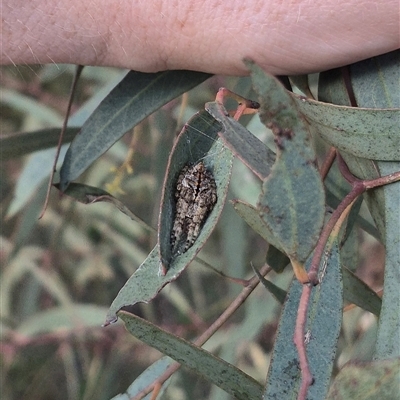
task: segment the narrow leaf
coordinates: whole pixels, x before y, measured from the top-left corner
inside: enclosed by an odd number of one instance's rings
[[[285,300],[286,296],[287,293],[285,291],[274,284],[261,275],[257,268],[256,268],[252,265],[251,265],[253,270],[259,279],[260,281],[267,290],[267,291],[271,293],[280,304],[283,304]]]
[[[210,353],[186,341],[162,330],[148,322],[136,316],[122,311],[119,315],[125,323],[126,327],[130,333],[142,341],[174,359],[178,362],[194,371],[198,374],[227,392],[237,399],[260,399],[262,395],[262,386],[252,378],[237,368],[223,360],[216,357]]]
[[[309,84],[309,76],[307,75],[290,75],[289,78],[290,83],[295,86],[304,94],[308,97],[313,98],[313,97]]]
[[[117,320],[116,313],[123,307],[141,302],[148,302],[153,299],[162,288],[170,282],[176,279],[193,259],[200,250],[211,233],[218,219],[224,204],[229,182],[232,165],[232,155],[217,138],[217,133],[220,128],[220,124],[204,111],[197,114],[188,122],[177,140],[170,157],[161,204],[161,209],[159,227],[159,243],[163,250],[156,246],[141,265],[129,279],[114,300],[107,315],[105,326]],[[175,258],[171,264],[171,254],[170,241],[174,208],[174,187],[178,173],[187,162],[194,162],[202,158],[206,166],[213,170],[217,187],[217,202],[201,230],[196,242],[185,253]],[[164,258],[164,267],[161,262]]]
[[[248,63],[256,92],[260,95],[260,117],[263,123],[273,130],[277,147],[277,158],[270,174],[263,184],[263,192],[260,196],[258,207],[265,223],[274,234],[279,244],[278,248],[282,248],[292,261],[304,262],[313,249],[317,241],[323,225],[325,209],[325,196],[322,182],[316,164],[316,156],[311,144],[311,139],[307,126],[296,107],[290,95],[276,79],[267,75],[258,67],[253,64]]]
[[[309,389],[307,399],[312,400],[324,399],[328,390],[341,326],[343,301],[342,297],[341,274],[338,245],[334,242],[321,266],[324,273],[321,277],[321,283],[313,288],[308,309],[306,328],[308,340],[307,349],[307,356],[311,372],[315,380],[314,384]],[[301,293],[303,285],[294,279],[291,286],[281,316],[271,362],[267,378],[267,383],[263,399],[295,399],[300,385],[301,377],[297,350],[293,342],[293,337]]]
[[[152,300],[163,287],[179,276],[180,272],[178,272],[174,275],[171,270],[166,276],[160,276],[159,271],[160,267],[159,250],[157,245],[150,253],[146,259],[128,280],[119,292],[109,308],[104,326],[106,326],[117,321],[117,312],[125,306],[133,305],[139,302],[147,303]]]
[[[90,304],[84,304],[73,303],[63,306],[50,308],[50,309],[37,313],[26,319],[17,327],[16,331],[19,335],[31,337],[42,335],[45,333],[59,332],[61,330],[73,332],[79,327],[100,327],[103,319],[106,308]]]
[[[379,317],[381,308],[382,302],[379,296],[367,285],[359,278],[349,270],[346,267],[342,266],[343,280],[343,289],[344,299],[349,302],[358,306],[374,314]]]
[[[383,216],[385,229],[383,236],[386,251],[385,258],[385,269],[382,305],[379,322],[375,357],[379,359],[384,359],[396,357],[400,357],[400,289],[400,235],[399,237],[400,227],[399,203],[400,195],[400,182],[385,186],[383,190],[384,201],[380,205],[380,215]],[[382,175],[386,175],[400,170],[400,162],[379,162],[379,170]]]
[[[238,122],[231,118],[223,106],[216,102],[208,102],[205,107],[206,111],[210,113],[224,128],[218,134],[229,149],[263,181],[269,174],[272,166],[275,160],[275,154],[261,141]]]
[[[351,65],[351,82],[358,107],[380,107],[366,112],[376,111],[377,119],[371,119],[364,126],[363,114],[359,113],[359,118],[354,122],[356,126],[361,126],[365,143],[369,146],[375,145],[382,150],[377,161],[362,158],[354,157],[356,147],[364,145],[361,139],[356,142],[342,154],[346,162],[353,174],[363,179],[371,179],[389,174],[400,170],[400,151],[398,122],[400,109],[400,98],[398,94],[400,51],[396,51]],[[365,198],[386,249],[384,287],[379,323],[375,357],[379,359],[391,358],[400,356],[400,294],[399,288],[400,282],[400,251],[399,240],[400,222],[399,213],[400,181],[366,193]],[[324,100],[338,104],[349,105],[348,100],[342,95],[344,90],[335,90],[344,86],[342,81],[336,78],[332,84],[331,71],[327,71],[323,81],[327,87],[322,87],[318,90],[324,95]],[[387,113],[387,126],[382,123],[383,118],[378,115]],[[379,143],[373,143],[381,141],[386,144],[381,147]],[[329,91],[331,84],[335,87]],[[373,138],[369,141],[369,135]]]
[[[58,142],[61,128],[48,128],[36,131],[16,133],[8,135],[4,135],[0,137],[0,144],[2,161],[5,161],[11,158],[19,157],[36,151],[50,148],[56,146]],[[64,137],[64,143],[71,142],[80,128],[67,128]]]
[[[176,140],[169,159],[166,176],[164,181],[162,198],[160,207],[159,228],[158,234],[163,273],[168,270],[181,271],[191,262],[203,246],[217,223],[226,198],[231,173],[233,156],[218,138],[218,133],[221,129],[221,125],[206,112],[202,111],[190,119]],[[176,202],[175,195],[178,177],[184,166],[197,164],[201,160],[205,167],[213,176],[215,180],[217,200],[211,212],[207,217],[204,224],[201,228],[200,233],[193,245],[180,255],[173,254],[171,243],[171,235],[176,214]]]
[[[81,203],[86,204],[93,204],[99,202],[105,202],[110,203],[113,205],[123,213],[143,227],[146,230],[154,234],[154,229],[150,227],[141,219],[133,213],[119,200],[107,192],[102,189],[95,187],[79,183],[71,183],[63,193],[63,194],[72,198]],[[60,190],[60,184],[56,184],[53,186]]]
[[[385,258],[385,269],[382,306],[379,321],[375,357],[379,359],[400,358],[400,259],[400,243],[399,239],[400,225],[399,207],[400,191],[400,181],[391,185],[387,185],[380,189],[369,192],[368,197],[370,209],[383,238],[386,251]],[[392,52],[352,65],[351,69],[352,83],[358,106],[363,107],[396,108],[397,113],[392,115],[394,125],[394,129],[390,131],[391,139],[382,150],[390,153],[394,148],[398,150],[396,158],[392,158],[393,162],[378,161],[374,166],[374,174],[378,171],[381,176],[387,175],[400,170],[400,131],[399,127],[400,103],[400,98],[398,89],[400,76],[400,50]],[[362,164],[362,161],[357,160],[357,164]]]
[[[271,245],[269,245],[266,257],[266,262],[270,267],[274,269],[275,272],[280,273],[290,264],[290,259],[281,251],[275,247]]]
[[[184,71],[169,71],[151,74],[130,71],[125,77],[110,93],[102,102],[83,126],[80,133],[73,141],[66,155],[60,174],[60,186],[63,191],[71,181],[75,179],[99,157],[128,131],[156,110],[171,100],[206,80],[210,75],[198,72]]]
[[[377,109],[357,108],[334,105],[300,97],[294,97],[298,108],[317,133],[330,144],[342,151],[345,151],[358,157],[385,161],[400,160],[400,136],[399,131],[400,109]]]
[[[142,392],[142,390],[152,383],[164,373],[175,361],[168,357],[163,357],[151,365],[138,377],[132,383],[128,388],[125,393],[115,396],[110,400],[129,400],[138,395]],[[168,384],[170,380],[168,380],[162,387],[160,394],[161,394]],[[143,399],[150,399],[149,395]]]
[[[266,241],[270,244],[279,249],[283,251],[283,249],[280,244],[277,240],[274,234],[266,225],[260,214],[259,210],[250,204],[244,202],[239,200],[233,200],[231,202],[235,210],[242,219],[258,234]]]

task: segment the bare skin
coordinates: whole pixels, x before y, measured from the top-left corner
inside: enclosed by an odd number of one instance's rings
[[[397,49],[400,43],[398,0],[266,0],[205,0],[201,1],[155,0],[142,1],[134,0],[2,0],[1,64],[29,64],[66,63],[89,65],[117,66],[147,72],[171,69],[188,69],[222,74],[239,75],[247,74],[241,59],[245,57],[253,59],[272,74],[294,74],[320,71],[347,64]]]

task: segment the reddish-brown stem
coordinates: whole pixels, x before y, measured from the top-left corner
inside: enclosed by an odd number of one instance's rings
[[[243,115],[248,114],[252,114],[258,112],[260,105],[258,102],[245,98],[233,92],[226,88],[221,87],[218,91],[215,100],[218,103],[223,104],[226,97],[230,97],[238,102],[238,106],[233,116],[234,119],[237,120]]]
[[[326,177],[336,157],[336,149],[333,147],[331,147],[320,169],[320,174],[323,181]]]
[[[257,286],[260,282],[259,277],[255,276],[250,279],[247,285],[230,305],[210,327],[200,336],[193,342],[197,346],[202,346],[232,315],[244,302]],[[155,381],[129,400],[139,400],[156,388],[163,384],[170,376],[180,368],[180,363],[174,363]],[[268,265],[264,265],[259,272],[264,277],[271,269]]]
[[[298,352],[299,357],[300,367],[302,378],[301,384],[298,395],[298,400],[305,399],[309,387],[313,382],[313,378],[311,373],[309,367],[306,350],[305,338],[304,334],[307,317],[307,312],[309,300],[311,294],[312,286],[311,284],[304,284],[302,294],[300,299],[295,328],[294,338],[294,342]]]
[[[330,235],[332,230],[344,211],[359,195],[363,193],[366,189],[362,181],[356,181],[353,185],[352,189],[345,197],[339,205],[334,211],[331,216],[328,222],[323,229],[314,252],[310,267],[308,273],[310,281],[313,285],[318,284],[318,280],[317,276],[320,263],[325,247]]]
[[[350,171],[342,157],[337,152],[338,164],[339,168],[343,176],[352,186],[352,188],[332,214],[330,219],[323,229],[314,252],[310,267],[308,273],[310,283],[314,285],[318,284],[318,271],[324,251],[330,235],[337,224],[340,225],[344,219],[357,197],[369,189],[400,181],[400,171],[386,176],[370,180],[361,180],[355,177]],[[307,318],[307,314],[312,285],[308,284],[304,285],[297,315],[294,338],[294,342],[298,351],[302,376],[302,380],[298,395],[298,400],[305,400],[307,395],[308,389],[313,381],[309,368],[306,351],[306,345],[304,341],[304,335]]]
[[[400,181],[400,171],[381,177],[369,180],[360,180],[353,175],[349,169],[347,165],[339,153],[338,158],[338,165],[340,170],[342,174],[349,183],[353,184],[356,182],[361,182],[364,186],[366,191],[367,190],[375,188]]]
[[[337,157],[338,165],[340,171],[344,178],[351,184],[355,183],[353,182],[359,181],[350,171],[347,165],[342,157],[339,153],[337,153]]]

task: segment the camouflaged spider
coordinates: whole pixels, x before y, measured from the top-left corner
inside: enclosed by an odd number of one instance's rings
[[[205,221],[212,210],[217,200],[216,185],[213,174],[207,170],[202,160],[194,165],[186,165],[180,172],[177,182],[175,194],[176,208],[175,217],[171,234],[171,244],[173,257],[187,251],[193,244],[197,238]]]

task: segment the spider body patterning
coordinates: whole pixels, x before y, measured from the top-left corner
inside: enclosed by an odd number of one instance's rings
[[[194,165],[186,165],[181,171],[177,181],[175,195],[176,208],[174,221],[171,234],[171,241],[172,255],[175,256],[185,253],[193,244],[199,235],[202,227],[208,216],[212,210],[217,200],[216,185],[213,174],[207,170],[202,160]]]

